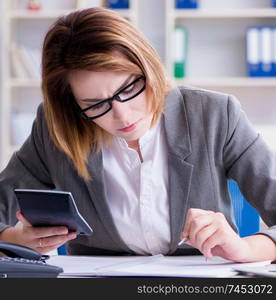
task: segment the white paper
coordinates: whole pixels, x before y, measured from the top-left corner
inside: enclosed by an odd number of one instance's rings
[[[214,257],[206,261],[205,257],[201,256],[169,256],[158,255],[154,256],[100,256],[51,256],[47,263],[61,267],[62,267],[64,271],[61,276],[155,276],[178,277],[231,277],[237,274],[236,268],[241,267],[256,267],[268,265],[269,261],[250,263],[237,263],[223,259],[219,257]]]
[[[272,277],[276,278],[276,266],[275,264],[271,264],[271,265],[255,267],[251,266],[246,267],[244,266],[236,267],[235,270],[241,272],[242,272],[248,275],[252,275],[264,277]]]

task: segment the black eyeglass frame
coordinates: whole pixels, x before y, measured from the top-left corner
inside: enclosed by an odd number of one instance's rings
[[[112,108],[112,102],[115,100],[122,102],[126,102],[134,98],[140,94],[145,90],[146,86],[146,78],[143,76],[139,76],[139,77],[121,89],[111,97],[90,106],[84,109],[81,109],[79,106],[79,112],[82,118],[86,120],[93,120],[102,116],[109,112]],[[132,85],[134,84],[141,79],[144,80],[144,84],[142,88],[135,94],[128,98],[123,100],[119,97],[120,92],[121,93]],[[85,113],[92,108],[107,102],[108,103],[110,107],[103,113],[99,115],[92,117],[87,116]]]

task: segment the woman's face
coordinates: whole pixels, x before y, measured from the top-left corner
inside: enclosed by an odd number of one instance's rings
[[[146,94],[144,91],[129,101],[123,102],[113,100],[112,105],[112,109],[104,115],[93,120],[92,121],[109,133],[115,136],[123,138],[127,141],[135,141],[142,137],[150,127],[153,115],[153,114],[148,111],[147,104]],[[77,102],[82,110],[105,99],[112,97],[118,91],[134,81],[139,76],[132,75],[128,73],[118,72],[97,72],[81,70],[71,72],[69,77],[69,81],[73,93]],[[89,111],[85,112],[89,116],[95,112]],[[132,86],[126,90],[125,95],[131,90]]]

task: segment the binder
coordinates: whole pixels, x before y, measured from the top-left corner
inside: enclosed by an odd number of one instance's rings
[[[27,73],[29,78],[40,78],[41,75],[40,70],[40,63],[39,58],[35,57],[39,55],[36,50],[28,48],[23,45],[18,45],[18,53],[22,63]],[[38,54],[36,54],[32,52],[36,52]]]
[[[273,51],[272,56],[273,70],[272,72],[274,77],[276,77],[276,27],[273,27],[272,30],[273,31],[272,34],[272,47]]]
[[[25,68],[25,67],[19,54],[19,51],[18,46],[16,43],[12,42],[11,47],[11,54],[12,70],[15,78],[27,78],[30,76]]]
[[[184,78],[186,75],[186,71],[187,51],[187,47],[188,37],[187,30],[184,26],[177,25],[174,30],[173,39],[173,51],[174,49],[173,55],[174,73],[174,77],[177,78]]]
[[[276,8],[276,0],[272,0],[272,7]]]
[[[129,0],[106,0],[106,7],[112,9],[129,9]]]
[[[261,69],[260,38],[260,31],[259,27],[254,26],[247,28],[246,37],[246,54],[247,64],[248,76],[251,77],[256,77],[261,76]]]
[[[273,64],[272,59],[273,61],[272,52],[272,46],[273,32],[272,27],[269,27],[265,26],[260,28],[260,37],[261,49],[260,53],[261,57],[261,76],[266,77],[272,76],[273,74]]]
[[[196,0],[175,0],[175,8],[178,9],[194,9],[198,8],[198,1]]]

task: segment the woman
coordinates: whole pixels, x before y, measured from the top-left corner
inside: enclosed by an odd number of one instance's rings
[[[157,54],[142,35],[126,21],[111,11],[99,8],[92,8],[74,12],[59,19],[48,32],[43,45],[42,76],[43,104],[39,106],[36,119],[30,136],[19,151],[15,153],[0,177],[0,221],[0,239],[32,247],[43,253],[53,250],[68,241],[67,250],[69,254],[104,255],[130,254],[151,255],[159,253],[168,255],[189,254],[197,249],[208,258],[216,255],[235,261],[275,260],[276,222],[276,176],[275,157],[249,123],[234,97],[224,94],[185,87],[171,88]],[[13,193],[13,188],[58,189],[72,192],[81,213],[94,230],[93,236],[77,236],[62,226],[56,227],[33,228],[18,210],[18,206]],[[237,233],[226,182],[229,178],[236,180],[244,194],[258,210],[270,228],[256,235],[240,238]],[[185,244],[178,245],[181,238],[189,238]],[[19,219],[21,226],[14,226]]]

